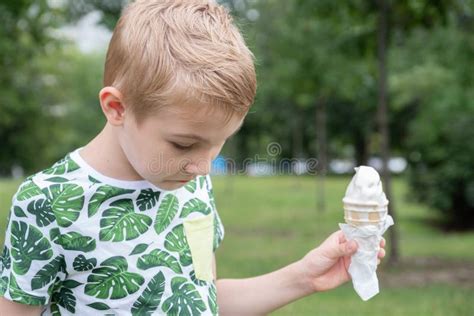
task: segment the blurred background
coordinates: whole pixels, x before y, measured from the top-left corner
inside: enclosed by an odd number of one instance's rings
[[[226,238],[218,252],[218,277],[248,277],[274,270],[302,257],[307,251],[316,246],[343,221],[342,198],[356,165],[371,165],[380,171],[396,224],[386,233],[388,257],[379,268],[381,293],[368,302],[361,302],[349,284],[330,292],[317,294],[294,303],[273,314],[282,315],[474,315],[474,112],[474,0],[317,0],[228,0],[220,2],[230,9],[255,55],[258,79],[258,96],[240,132],[229,141],[213,164],[214,184],[218,209],[226,227]],[[1,245],[12,196],[25,176],[47,167],[70,151],[85,144],[100,131],[105,121],[98,104],[105,53],[112,31],[126,0],[1,0],[0,8],[0,240]]]

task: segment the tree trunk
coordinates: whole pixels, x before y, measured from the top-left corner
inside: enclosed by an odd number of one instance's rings
[[[378,116],[377,114],[379,128],[381,135],[381,151],[383,164],[382,175],[384,186],[384,190],[389,200],[389,212],[396,223],[394,200],[392,197],[391,176],[388,167],[388,163],[390,156],[389,131],[388,122],[387,93],[387,78],[386,61],[387,49],[388,27],[388,19],[389,9],[387,0],[377,0],[379,11],[378,19],[377,42],[378,77]],[[388,264],[395,265],[399,260],[399,254],[398,235],[397,224],[389,228],[390,246]]]
[[[293,118],[292,131],[292,160],[294,159],[298,160],[303,158],[303,126],[301,123],[302,119],[300,109],[296,107]],[[296,175],[293,177],[294,181],[293,190],[301,190],[301,184],[299,174],[295,173],[296,170],[292,167],[297,164],[290,163],[290,173]]]
[[[354,143],[356,166],[365,165],[367,165],[368,157],[368,148],[367,139],[363,132],[364,131],[356,131],[354,137]]]
[[[326,208],[325,193],[325,179],[327,171],[327,147],[326,118],[326,99],[323,97],[319,97],[316,103],[316,130],[317,152],[318,160],[317,177],[318,181],[317,192],[317,210],[320,212],[324,212]]]
[[[303,138],[303,134],[301,121],[301,114],[299,109],[295,109],[295,112],[293,118],[294,119],[292,129],[292,158],[298,158],[296,159],[302,158]]]

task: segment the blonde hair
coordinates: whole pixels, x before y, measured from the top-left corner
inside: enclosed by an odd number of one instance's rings
[[[238,29],[233,23],[232,18],[224,7],[209,1],[201,0],[138,0],[128,5],[124,10],[114,30],[107,53],[104,74],[104,86],[113,86],[122,92],[123,100],[139,120],[163,106],[189,101],[222,106],[227,112],[246,114],[254,99],[256,87],[256,78],[252,53],[247,47]]]

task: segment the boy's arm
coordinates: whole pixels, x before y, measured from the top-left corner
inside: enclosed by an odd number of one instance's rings
[[[315,292],[325,291],[336,287],[348,281],[350,277],[347,271],[350,263],[350,256],[357,251],[357,245],[355,241],[346,241],[342,232],[338,231],[334,233],[318,247],[307,254],[304,258],[281,269],[261,276],[244,279],[222,279],[217,281],[217,296],[220,315],[265,315],[291,302]],[[385,254],[384,247],[385,245],[382,240],[379,255],[381,259]]]
[[[263,275],[257,277],[242,279],[221,279],[217,281],[217,295],[219,310],[219,314],[224,316],[229,315],[265,315],[289,303],[307,295],[313,292],[308,282],[305,282],[299,262],[295,262],[279,270]]]
[[[4,297],[0,297],[0,316],[37,316],[41,314],[43,307],[41,306],[34,306],[17,303],[6,299]]]

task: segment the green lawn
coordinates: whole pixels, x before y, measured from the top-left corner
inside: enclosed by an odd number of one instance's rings
[[[427,224],[438,216],[431,209],[409,202],[406,196],[407,188],[402,179],[396,179],[394,185],[394,201],[398,214],[396,223],[400,236],[400,247],[404,264],[396,268],[380,267],[378,272],[381,282],[381,293],[367,302],[360,301],[350,283],[330,292],[315,294],[287,306],[271,315],[430,315],[474,315],[474,233],[446,234]],[[300,258],[338,228],[338,223],[343,220],[342,199],[349,178],[329,178],[326,184],[327,211],[323,213],[316,211],[317,186],[314,179],[307,177],[287,177],[259,178],[237,177],[215,177],[213,181],[217,206],[226,229],[226,236],[217,254],[218,278],[237,278],[254,276],[272,271]],[[2,243],[11,197],[20,182],[5,180],[0,182],[0,243]],[[429,265],[435,259],[435,264]]]

